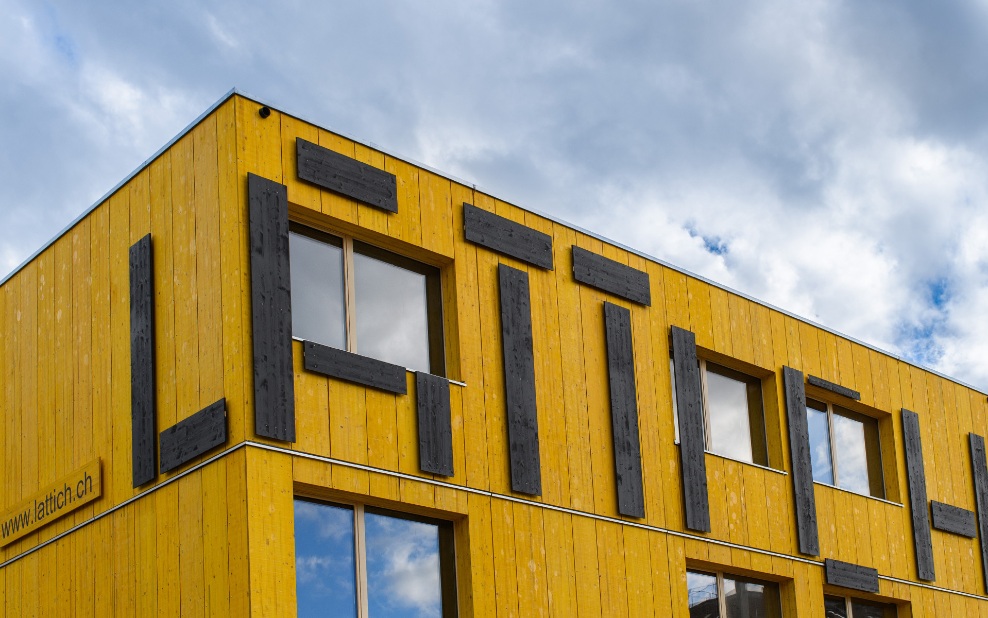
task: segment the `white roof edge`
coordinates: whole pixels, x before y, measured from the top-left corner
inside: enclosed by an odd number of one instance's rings
[[[84,211],[69,224],[2,279],[0,285],[4,284],[71,229],[114,193],[147,167],[150,163],[188,133],[200,122],[234,95],[239,95],[302,121],[335,133],[345,138],[380,152],[496,198],[492,193],[474,183],[457,177],[411,158],[298,115],[284,111],[282,107],[234,87],[222,96],[146,160]],[[554,215],[520,205],[515,202],[508,202],[514,206],[554,222],[705,283],[860,345],[985,395],[988,391],[974,386],[869,343],[865,342],[719,283],[658,258],[580,227]]]

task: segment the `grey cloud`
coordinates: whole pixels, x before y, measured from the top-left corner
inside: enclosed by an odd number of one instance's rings
[[[145,3],[124,11],[110,3],[40,5],[12,0],[0,39],[0,110],[9,121],[0,127],[0,221],[5,229],[0,257],[10,268],[156,149],[234,84],[289,111],[455,174],[523,206],[546,211],[862,338],[988,384],[988,369],[964,360],[963,344],[988,349],[988,334],[964,326],[960,317],[971,315],[988,284],[976,265],[988,263],[988,251],[973,240],[972,222],[988,197],[983,171],[988,160],[985,51],[988,9],[974,2],[757,2],[409,3],[383,0],[363,3]],[[928,283],[941,278],[951,281],[953,294],[939,305],[929,297]],[[716,239],[730,250],[717,256],[702,239]]]

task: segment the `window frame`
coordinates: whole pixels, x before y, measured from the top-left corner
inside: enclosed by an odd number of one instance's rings
[[[717,569],[692,568],[687,566],[687,573],[691,572],[710,576],[711,575],[715,576],[716,580],[718,607],[718,614],[721,616],[727,616],[727,596],[724,582],[726,575],[731,575],[731,578],[742,578],[751,582],[757,582],[761,585],[774,585],[777,596],[776,600],[779,606],[780,618],[782,617],[782,585],[777,581],[768,580],[738,575]],[[689,593],[689,588],[687,584],[687,597]]]
[[[366,514],[379,515],[391,518],[433,525],[437,527],[440,576],[441,618],[455,618],[459,616],[456,565],[454,522],[356,502],[332,499],[328,500],[296,494],[293,499],[293,509],[295,502],[305,502],[320,506],[326,506],[352,510],[353,531],[355,612],[357,618],[367,618],[369,614],[369,581],[367,570],[366,524],[365,519]],[[293,536],[297,527],[293,518]],[[296,575],[296,588],[298,583]]]
[[[704,435],[704,452],[713,455],[741,463],[775,471],[780,471],[770,465],[772,460],[770,453],[768,430],[768,421],[766,409],[765,378],[743,369],[738,369],[724,362],[698,355],[697,360],[699,366]],[[710,410],[708,391],[707,363],[712,364],[729,372],[743,375],[759,383],[761,418],[761,430],[760,443],[763,451],[764,463],[756,461],[754,450],[755,446],[754,431],[749,420],[749,438],[751,446],[751,460],[740,459],[712,450]],[[675,443],[679,445],[678,403],[676,393],[676,380],[674,360],[670,355],[670,378],[671,396],[673,409],[674,439]],[[722,376],[733,379],[729,376]]]
[[[833,479],[833,485],[813,478],[813,482],[836,489],[867,497],[889,502],[889,488],[886,481],[884,455],[883,451],[881,423],[878,418],[847,408],[825,398],[819,398],[808,394],[806,398],[807,416],[810,408],[810,401],[826,405],[828,440],[830,451],[830,466]],[[839,467],[833,420],[834,415],[853,420],[860,420],[864,423],[873,423],[875,437],[873,443],[868,440],[866,430],[865,449],[866,464],[870,487],[872,471],[877,471],[879,477],[878,482],[881,487],[881,495],[874,495],[869,486],[869,493],[862,493],[840,485]],[[819,412],[824,412],[813,406],[812,410]],[[844,413],[836,412],[834,408],[838,408]]]
[[[362,255],[423,276],[426,284],[426,312],[429,367],[428,372],[434,375],[445,377],[447,373],[446,352],[446,340],[441,268],[358,239],[348,234],[327,231],[301,222],[289,221],[289,235],[295,234],[323,243],[341,248],[344,322],[344,351],[359,355],[357,344],[357,297],[355,263],[355,255]],[[423,371],[424,368],[405,368],[409,371]],[[298,339],[293,332],[293,338]]]

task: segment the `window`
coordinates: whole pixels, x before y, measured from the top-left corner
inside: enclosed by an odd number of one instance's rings
[[[721,573],[710,573],[698,571],[687,571],[688,603],[690,618],[782,618],[781,603],[778,584]]]
[[[896,618],[896,609],[894,605],[863,601],[846,597],[830,596],[824,596],[826,618]]]
[[[768,466],[768,458],[762,394],[762,380],[706,360],[699,359],[704,415],[704,433],[706,450],[729,458],[764,466]],[[675,399],[676,382],[673,361],[670,359],[676,438],[678,442],[678,411]]]
[[[876,419],[837,406],[808,398],[806,407],[811,453],[813,479],[818,482],[838,487],[860,494],[881,498],[885,497],[878,424]]]
[[[452,527],[450,523],[357,505],[338,505],[295,499],[295,532],[298,617],[308,617],[332,615],[342,618],[361,618],[387,616],[414,618],[457,616]]]
[[[442,329],[440,278],[438,269],[347,237],[338,237],[292,223],[290,231],[290,250],[293,336],[399,365],[409,369],[441,375],[445,374]]]

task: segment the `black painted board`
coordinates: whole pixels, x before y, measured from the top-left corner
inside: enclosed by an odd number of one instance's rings
[[[806,555],[819,555],[819,547],[817,517],[813,482],[811,457],[806,408],[804,380],[802,372],[786,366],[783,373],[792,468],[791,475],[794,492],[794,498],[799,550]]]
[[[685,525],[687,529],[703,532],[710,532],[709,502],[705,466],[705,445],[701,379],[696,350],[695,335],[691,332],[672,325],[671,335],[679,429],[681,469],[683,492]]]
[[[287,190],[285,186],[252,174],[248,174],[251,294],[254,388],[255,432],[261,436],[290,442],[295,440],[295,409],[292,347],[292,331]]]
[[[530,291],[527,273],[500,263],[498,267],[502,344],[511,482],[513,491],[533,495],[541,495],[541,476],[531,313]]]
[[[935,572],[923,454],[918,414],[902,408],[902,426],[910,504],[918,578],[925,581],[935,581]]]
[[[934,529],[974,539],[977,535],[977,528],[975,522],[975,514],[971,511],[936,501],[931,501],[932,525]]]
[[[227,428],[225,398],[216,402],[160,433],[160,468],[163,473],[177,468],[215,447],[224,444],[227,440]]]
[[[305,370],[323,375],[393,393],[403,395],[407,393],[406,369],[400,366],[305,340],[303,344],[303,363]]]
[[[831,585],[872,593],[877,593],[879,590],[878,573],[876,569],[831,559],[825,559],[825,570],[826,582]]]
[[[133,487],[138,487],[152,481],[157,476],[156,461],[156,409],[155,404],[156,386],[154,365],[155,361],[153,267],[151,234],[147,234],[131,247],[129,252],[130,298],[132,440],[132,461]]]
[[[612,429],[618,504],[618,512],[622,515],[641,518],[645,517],[635,375],[633,343],[630,311],[626,308],[604,302],[604,313]]]
[[[468,241],[544,269],[553,270],[552,240],[551,236],[467,203],[463,203],[464,234]]]
[[[600,255],[591,252],[573,245],[572,250],[574,279],[579,282],[629,300],[646,306],[650,306],[650,283],[648,274]]]
[[[986,464],[986,453],[984,437],[970,432],[969,437],[972,468],[972,474],[975,492],[978,536],[981,549],[982,567],[985,589],[988,590],[988,464]]]
[[[809,384],[829,391],[854,400],[861,400],[860,392],[851,389],[809,374],[806,379]]]
[[[395,175],[297,137],[297,168],[299,178],[326,189],[388,212],[397,213],[398,209],[396,179]]]
[[[447,379],[422,372],[416,372],[416,405],[418,421],[419,455],[420,469],[424,472],[445,476],[454,476],[449,383]]]

